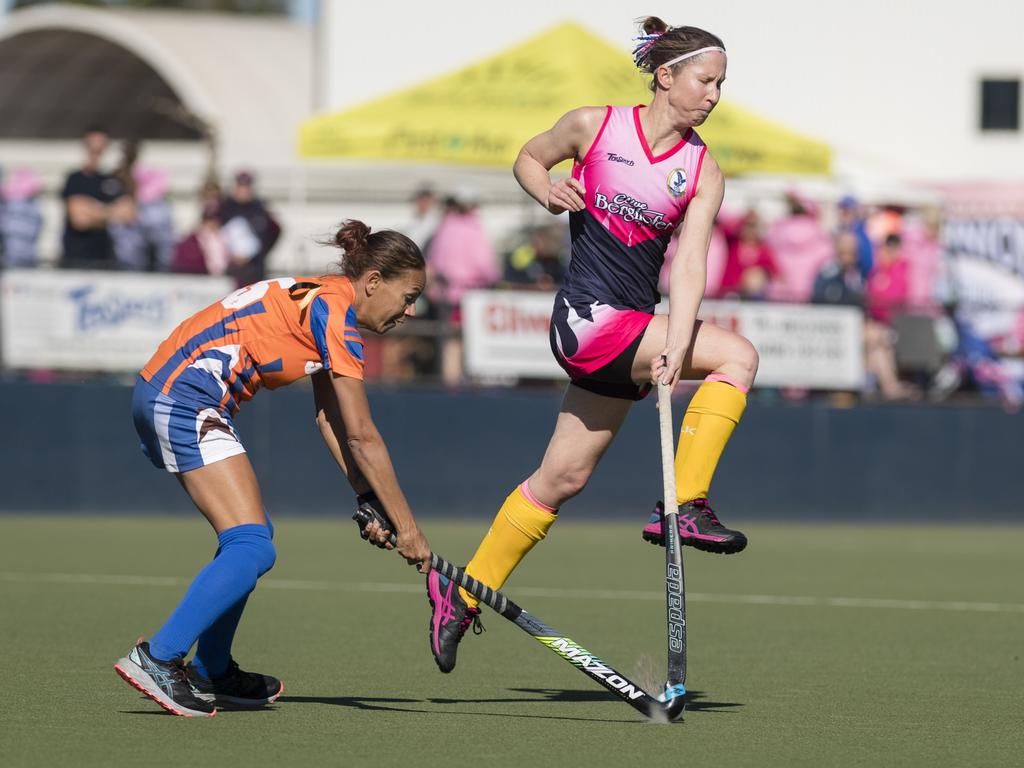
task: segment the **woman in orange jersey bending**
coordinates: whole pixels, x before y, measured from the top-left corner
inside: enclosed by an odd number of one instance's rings
[[[263,508],[258,482],[231,420],[242,402],[251,398],[260,387],[277,388],[312,374],[317,422],[327,446],[360,498],[376,499],[388,510],[398,535],[397,550],[411,563],[429,563],[430,549],[399,486],[387,449],[371,418],[363,381],[363,344],[358,328],[384,333],[406,320],[425,285],[424,259],[418,247],[406,236],[392,231],[371,232],[361,221],[346,221],[333,241],[344,252],[340,274],[308,278],[277,278],[244,287],[178,325],[142,370],[134,391],[133,414],[144,452],[154,465],[173,473],[219,536],[217,556],[196,577],[176,610],[149,642],[140,642],[114,666],[121,677],[174,715],[212,716],[217,703],[256,706],[275,701],[284,687],[275,677],[242,671],[231,657],[231,644],[250,591],[274,563],[273,528]],[[195,657],[186,665],[184,658],[196,643]]]

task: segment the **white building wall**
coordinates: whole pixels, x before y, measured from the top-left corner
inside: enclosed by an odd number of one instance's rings
[[[391,0],[363,3],[323,0],[322,43],[324,68],[323,101],[332,109],[353,105],[492,55],[568,17],[629,51],[635,17],[654,13],[672,24],[693,24],[721,35],[731,54],[725,97],[829,143],[838,150],[840,165],[905,179],[1020,178],[1024,173],[1024,133],[983,133],[978,129],[980,76],[1024,77],[1024,7],[1019,0],[980,0],[966,5],[956,0],[863,0],[841,3],[812,0],[738,0],[699,4],[657,1],[628,4],[606,0],[519,0],[503,3],[456,0],[434,3]]]

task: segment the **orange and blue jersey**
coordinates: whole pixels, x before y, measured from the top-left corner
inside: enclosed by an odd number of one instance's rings
[[[261,387],[275,389],[323,369],[354,378],[363,379],[363,341],[357,329],[353,286],[348,278],[341,276],[289,277],[263,281],[244,287],[182,322],[162,344],[141,372],[141,377],[173,400],[199,400],[233,415],[241,403],[253,397]]]
[[[167,338],[141,372],[133,394],[133,416],[143,452],[156,467],[180,474],[245,452],[231,419],[242,401],[250,399],[262,387],[277,388],[323,369],[362,380],[363,376],[363,343],[357,328],[354,288],[348,279],[337,275],[312,278],[281,278],[259,282],[239,290],[182,322]]]

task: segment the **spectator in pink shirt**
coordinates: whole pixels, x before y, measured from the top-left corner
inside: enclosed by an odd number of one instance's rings
[[[901,255],[901,236],[895,233],[887,236],[877,251],[874,266],[869,276],[866,294],[868,315],[872,318],[887,325],[891,323],[894,314],[904,309],[907,304],[909,295],[909,272],[908,263]]]
[[[768,283],[778,275],[778,268],[772,251],[762,236],[761,222],[756,212],[751,210],[741,220],[734,236],[730,237],[727,258],[719,292],[724,296],[737,296],[741,298],[762,298]]]
[[[444,214],[430,243],[427,254],[428,295],[432,301],[456,307],[466,290],[491,287],[500,279],[501,274],[496,254],[477,214],[478,198],[475,190],[461,188],[446,200]]]
[[[728,256],[728,243],[723,227],[718,224],[722,219],[721,214],[713,229],[707,255],[707,270],[705,295],[710,298],[719,296],[721,284]],[[678,243],[678,236],[674,234],[669,244],[659,278],[659,290],[665,298],[669,293],[669,274]]]
[[[791,213],[772,224],[765,239],[774,255],[780,278],[771,292],[773,298],[789,301],[804,302],[810,299],[816,277],[823,266],[831,259],[833,248],[831,238],[822,227],[817,215],[817,205],[794,192],[786,194]]]
[[[478,196],[475,190],[463,186],[445,201],[445,211],[430,243],[426,254],[427,272],[427,296],[434,305],[438,316],[456,329],[461,326],[461,298],[466,291],[494,286],[502,276],[496,254],[477,214]],[[456,384],[462,379],[462,345],[460,336],[450,335],[441,344],[441,377],[446,384]]]
[[[938,238],[939,216],[938,211],[925,211],[922,215],[905,218],[902,230],[902,254],[908,265],[908,290],[907,303],[915,311],[927,310],[935,306],[937,285],[941,268],[941,245]]]

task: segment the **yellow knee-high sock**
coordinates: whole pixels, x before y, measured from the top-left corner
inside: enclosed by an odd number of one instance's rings
[[[711,480],[723,451],[743,413],[746,403],[746,394],[742,389],[720,380],[706,380],[698,389],[691,400],[683,420],[675,462],[677,497],[679,504],[695,499],[707,497]]]
[[[524,482],[509,495],[498,512],[489,530],[466,568],[466,572],[493,589],[500,589],[510,574],[537,542],[542,540],[557,517],[557,512],[539,503],[532,495]],[[460,588],[463,599],[473,608],[478,604],[478,600]]]

